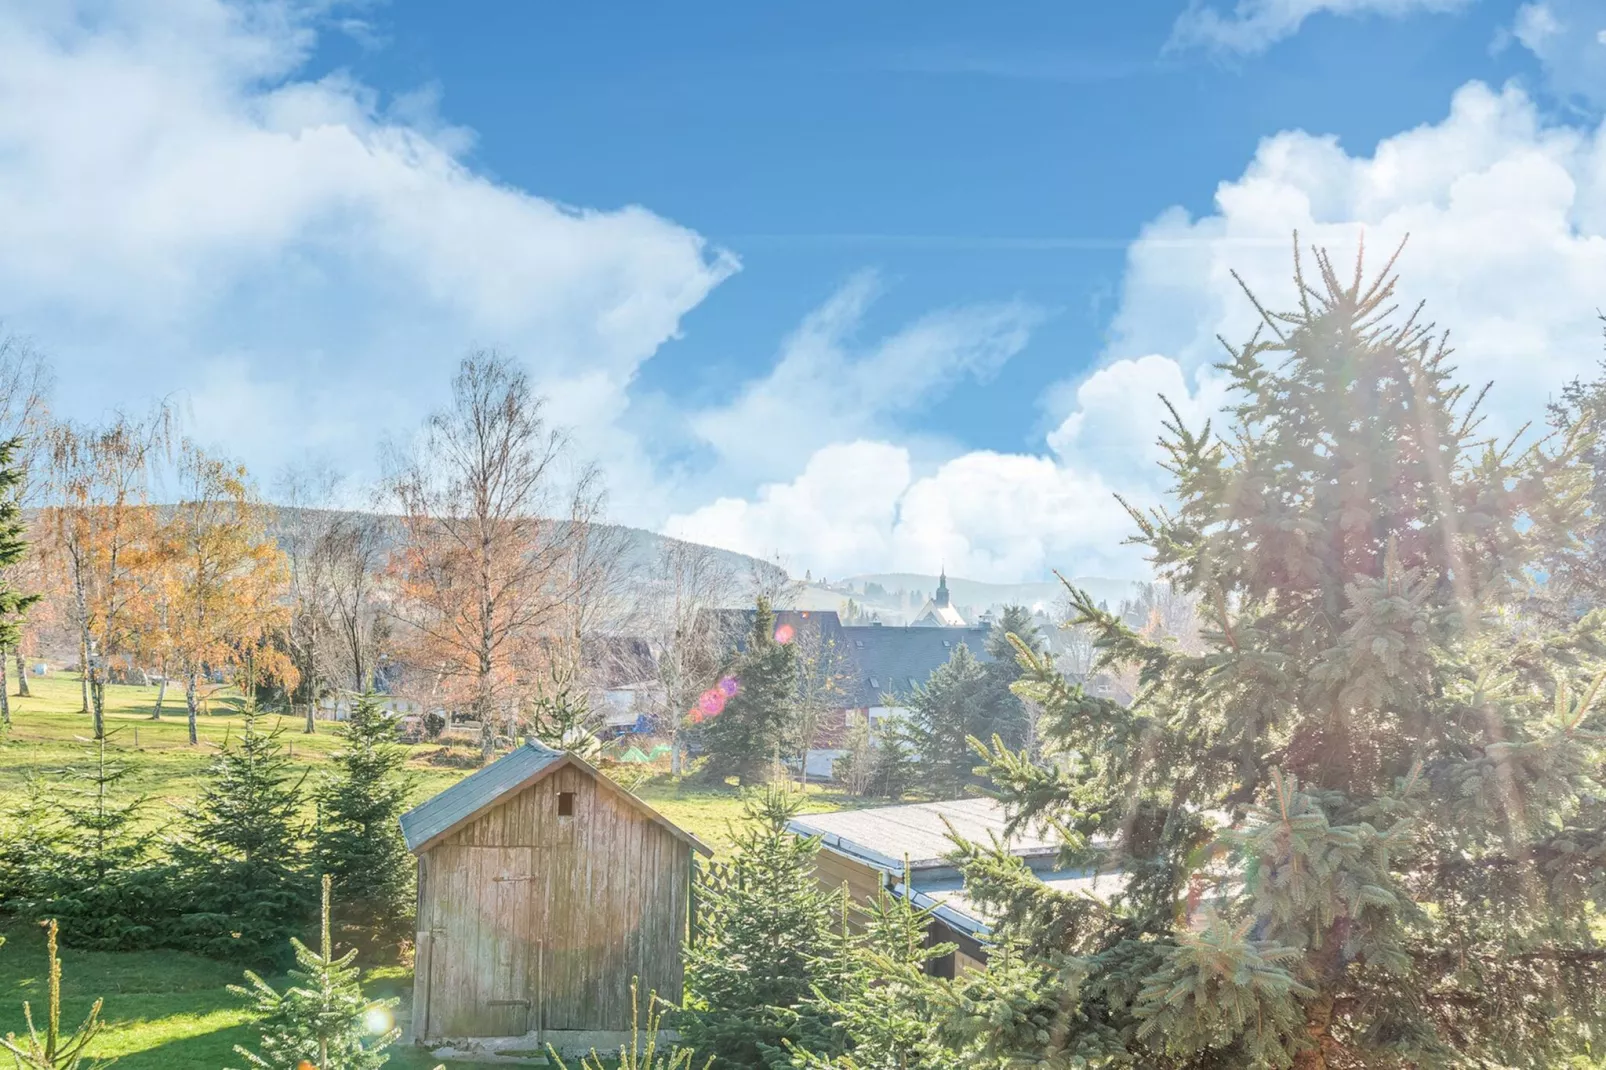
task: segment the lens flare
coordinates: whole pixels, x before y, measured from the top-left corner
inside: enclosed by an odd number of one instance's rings
[[[364,1026],[369,1033],[377,1035],[387,1033],[393,1028],[394,1022],[393,1017],[389,1009],[382,1006],[372,1006],[364,1014]]]
[[[739,682],[736,678],[727,676],[721,679],[717,686],[719,692],[727,699],[735,696],[740,689]]]
[[[777,643],[783,645],[789,644],[792,640],[795,633],[793,627],[788,624],[782,624],[776,628],[774,638]]]

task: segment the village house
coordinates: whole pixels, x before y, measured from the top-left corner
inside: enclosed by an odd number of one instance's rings
[[[854,902],[871,903],[881,888],[934,913],[928,934],[929,945],[953,943],[957,950],[931,964],[932,973],[951,978],[961,971],[986,965],[991,927],[986,912],[966,896],[962,874],[947,858],[956,847],[950,831],[964,840],[985,845],[997,840],[1048,886],[1064,892],[1106,897],[1119,888],[1121,877],[1084,868],[1059,868],[1060,837],[1053,830],[1006,833],[1006,817],[1001,803],[988,797],[913,804],[800,816],[787,826],[795,835],[819,838],[820,848],[816,858],[816,879],[832,892],[846,885]]]
[[[986,648],[988,627],[945,628],[873,625],[840,627],[840,637],[846,653],[846,671],[841,688],[840,704],[825,715],[809,756],[808,775],[816,779],[831,779],[834,763],[846,754],[845,746],[851,717],[863,717],[873,729],[889,718],[908,717],[914,691],[928,682],[932,674],[952,657],[957,646],[964,645],[980,663],[994,660]]]
[[[963,644],[979,662],[993,661],[986,648],[989,626],[946,627],[867,625],[843,625],[835,611],[778,610],[774,612],[777,630],[787,629],[792,641],[810,653],[829,648],[835,682],[832,705],[821,718],[807,761],[807,776],[820,781],[832,779],[834,763],[846,754],[845,746],[851,716],[865,717],[873,727],[887,718],[908,716],[911,694],[952,657],[956,647]],[[744,648],[753,610],[718,610],[719,626],[737,649]]]
[[[659,675],[657,652],[651,642],[641,637],[620,635],[592,637],[583,644],[585,675],[593,711],[601,714],[603,734],[613,737],[650,732],[665,712],[666,692]]]
[[[485,1050],[539,1049],[550,1042],[562,1052],[614,1047],[626,1036],[632,1024],[631,980],[638,977],[642,1000],[651,992],[672,1003],[681,1000],[684,944],[689,930],[694,853],[711,854],[705,845],[578,758],[531,741],[409,811],[400,820],[408,846],[418,860],[417,929],[412,1029],[415,1039],[434,1045],[452,1042]]]

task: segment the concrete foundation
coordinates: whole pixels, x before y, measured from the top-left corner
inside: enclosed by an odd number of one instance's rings
[[[543,1065],[548,1063],[547,1050],[548,1044],[567,1060],[575,1061],[594,1050],[604,1058],[617,1055],[621,1048],[631,1045],[632,1035],[629,1031],[547,1030],[513,1037],[465,1038],[431,1042],[431,1054],[436,1058],[513,1065]],[[660,1030],[657,1037],[659,1051],[668,1051],[680,1038],[673,1030]],[[645,1034],[640,1042],[645,1045]]]

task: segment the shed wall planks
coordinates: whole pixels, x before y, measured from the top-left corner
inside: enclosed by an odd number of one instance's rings
[[[842,885],[847,884],[852,899],[863,904],[872,904],[885,879],[881,870],[823,847],[815,856],[816,877],[823,887],[833,892],[839,892]]]
[[[651,991],[678,1003],[682,989],[682,952],[688,911],[690,870],[687,845],[622,798],[621,789],[573,765],[563,767],[496,805],[426,850],[419,858],[418,955],[415,973],[415,1032],[422,1038],[510,1036],[537,1030],[616,1030],[630,1028],[630,979],[638,976],[642,999]],[[558,793],[574,792],[574,815],[557,816]]]

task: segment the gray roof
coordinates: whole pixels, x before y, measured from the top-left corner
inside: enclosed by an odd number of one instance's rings
[[[993,837],[1005,842],[1011,854],[1024,858],[1048,858],[1057,853],[1062,839],[1051,830],[1040,832],[1024,830],[1005,840],[1006,817],[1001,802],[991,798],[974,798],[804,815],[791,821],[788,828],[799,835],[820,836],[823,847],[852,857],[894,875],[901,875],[907,858],[910,870],[937,869],[951,866],[946,857],[955,849],[949,827],[966,841],[987,845]]]
[[[573,755],[551,749],[534,740],[530,740],[505,756],[453,785],[403,814],[400,823],[409,850],[417,854],[432,841],[458,827],[481,811],[514,794],[563,762],[583,770],[601,783],[612,784],[606,777],[586,762]],[[622,787],[612,785],[620,798],[702,854],[711,855],[712,851],[695,836],[677,826],[644,801]]]
[[[716,627],[729,648],[744,651],[750,637],[756,615],[756,609],[703,609],[699,615],[699,624]],[[843,628],[838,614],[831,610],[772,609],[776,628],[786,625],[790,626],[795,634],[801,635],[808,630],[817,630],[826,640],[839,639]]]
[[[948,661],[957,645],[966,645],[977,660],[984,663],[994,660],[985,648],[989,627],[960,627],[843,625],[835,611],[775,610],[776,626],[789,625],[798,636],[813,629],[844,653],[843,666],[846,677],[845,708],[864,708],[882,705],[882,698],[906,699],[917,685],[925,685],[934,671]],[[733,649],[745,649],[756,611],[739,609],[703,610],[703,620],[716,623]]]
[[[925,685],[933,672],[949,661],[957,645],[965,645],[977,660],[984,663],[994,660],[986,649],[987,627],[954,628],[913,626],[901,627],[870,626],[841,626],[839,641],[844,644],[856,669],[850,688],[848,705],[855,708],[882,705],[882,697],[907,698],[917,686]]]
[[[978,939],[985,939],[991,935],[991,914],[969,898],[962,876],[952,875],[926,881],[916,878],[912,890],[900,881],[890,889],[895,896],[908,897],[917,909],[930,909],[936,917],[955,930]],[[1100,873],[1091,866],[1070,869],[1035,872],[1039,880],[1052,891],[1076,897],[1090,897],[1106,903],[1126,885],[1126,876],[1119,872]]]
[[[508,793],[518,790],[543,770],[563,760],[564,754],[532,740],[401,815],[400,822],[409,850],[416,852],[423,845]]]

